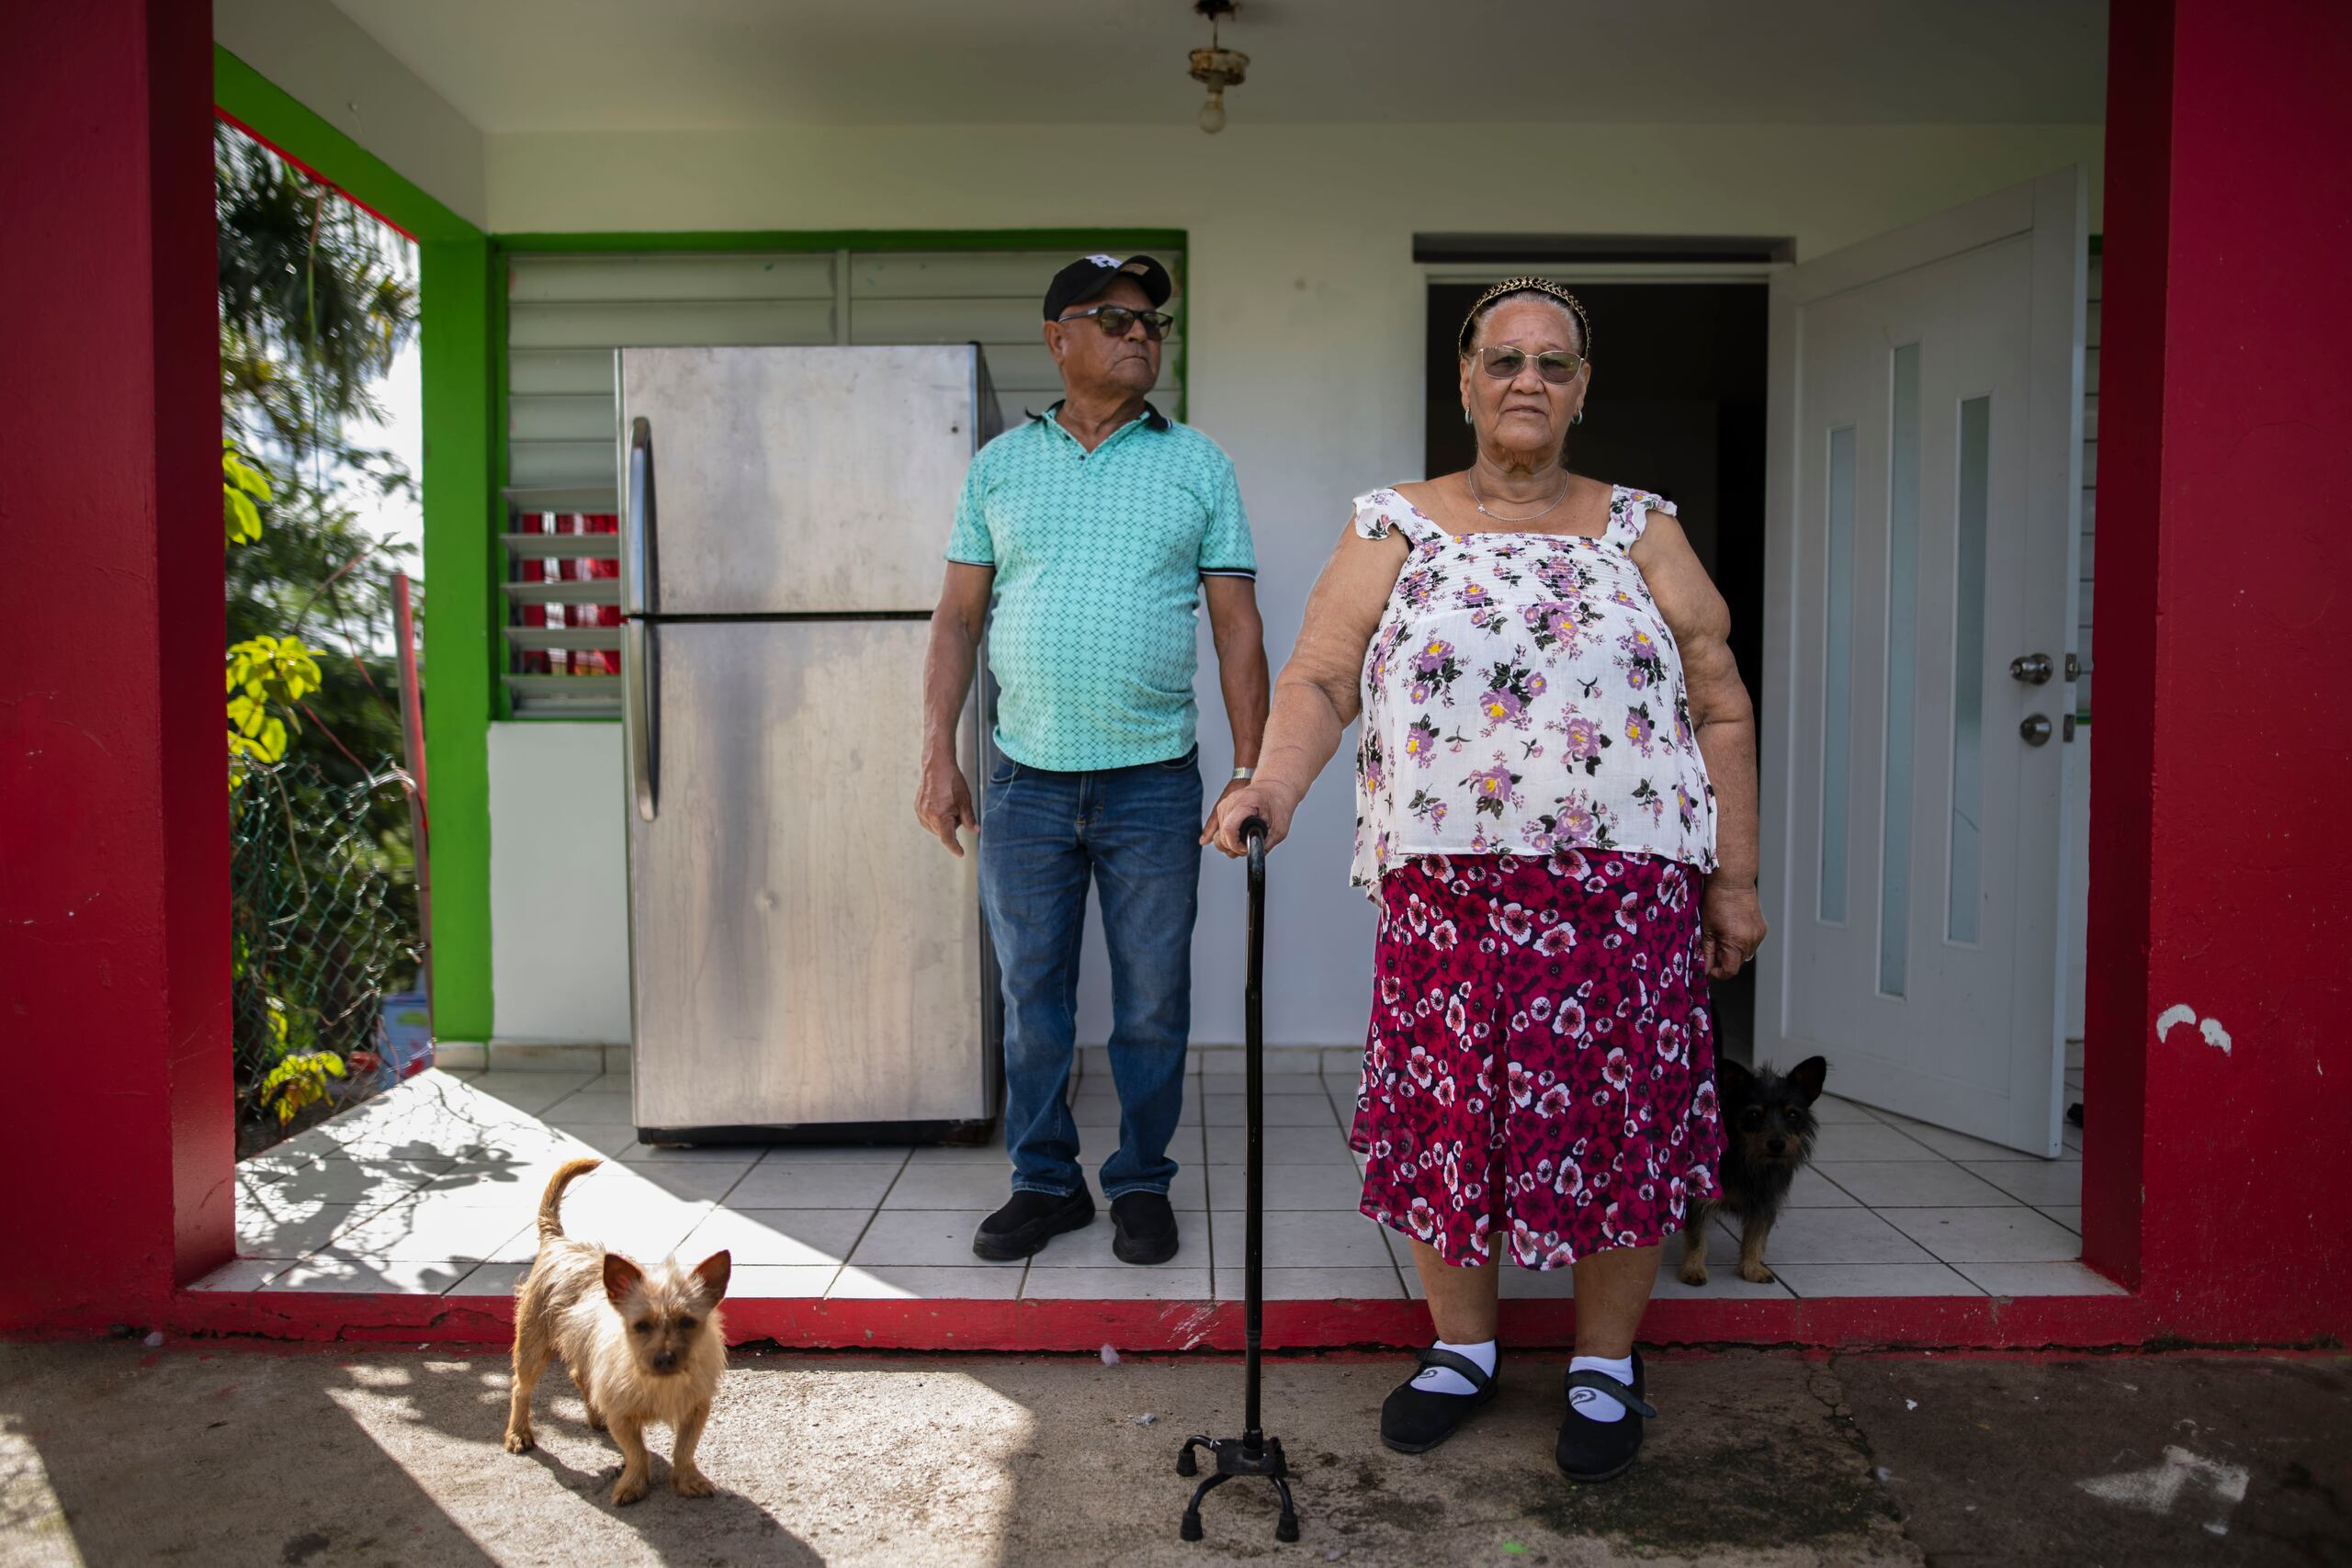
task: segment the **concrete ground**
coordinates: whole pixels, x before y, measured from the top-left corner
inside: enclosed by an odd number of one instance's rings
[[[435,1568],[446,1565],[988,1564],[1295,1562],[1367,1564],[1835,1563],[2352,1564],[2352,1362],[2344,1358],[2149,1357],[2048,1359],[1724,1352],[1653,1359],[1648,1392],[1663,1414],[1634,1472],[1599,1488],[1567,1484],[1552,1465],[1559,1357],[1507,1358],[1503,1399],[1450,1445],[1418,1459],[1385,1452],[1374,1436],[1376,1407],[1401,1371],[1396,1359],[1279,1360],[1269,1365],[1266,1416],[1295,1463],[1304,1540],[1277,1546],[1269,1488],[1235,1481],[1208,1503],[1204,1544],[1181,1545],[1175,1530],[1187,1486],[1171,1470],[1182,1436],[1237,1425],[1242,1371],[1231,1360],[829,1356],[738,1351],[701,1453],[720,1495],[693,1501],[659,1489],[625,1510],[605,1500],[618,1461],[559,1372],[540,1385],[537,1451],[516,1457],[500,1450],[507,1369],[497,1354],[123,1342],[0,1346],[0,1568],[162,1563]]]

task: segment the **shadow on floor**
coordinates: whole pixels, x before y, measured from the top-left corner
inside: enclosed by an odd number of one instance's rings
[[[319,1351],[187,1347],[151,1353],[132,1341],[0,1348],[0,1562],[74,1562],[60,1539],[44,1557],[39,1536],[12,1534],[47,1514],[88,1568],[158,1563],[285,1563],[314,1568],[469,1568],[485,1564],[815,1564],[820,1559],[748,1495],[729,1490],[707,1499],[681,1499],[668,1492],[667,1438],[655,1442],[654,1495],[625,1509],[608,1503],[620,1455],[603,1436],[590,1431],[560,1371],[542,1383],[537,1411],[540,1448],[526,1457],[502,1450],[507,1374],[503,1357],[447,1359],[408,1350]],[[27,1450],[37,1458],[54,1502],[33,1502]]]

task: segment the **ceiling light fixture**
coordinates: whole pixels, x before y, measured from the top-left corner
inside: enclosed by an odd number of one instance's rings
[[[1241,84],[1250,59],[1246,53],[1223,49],[1218,36],[1218,23],[1237,10],[1236,0],[1194,0],[1193,9],[1212,23],[1212,46],[1190,51],[1190,74],[1208,87],[1208,96],[1197,117],[1201,130],[1211,135],[1223,130],[1227,119],[1222,97],[1225,88]]]

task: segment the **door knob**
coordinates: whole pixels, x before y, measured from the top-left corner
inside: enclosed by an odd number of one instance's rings
[[[2029,684],[2037,685],[2045,683],[2052,678],[2054,668],[2052,659],[2045,653],[2033,653],[2014,659],[2010,662],[2009,672],[2014,679]]]
[[[2053,732],[2053,727],[2051,719],[2045,715],[2036,714],[2029,716],[2019,725],[2019,732],[2029,745],[2039,746],[2048,743]]]

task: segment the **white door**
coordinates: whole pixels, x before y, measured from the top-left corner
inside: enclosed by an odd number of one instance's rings
[[[2065,775],[2070,766],[2086,247],[2085,180],[2071,168],[1791,269],[1773,282],[1763,727],[1764,892],[1775,938],[1760,957],[1757,1054],[1783,1066],[1824,1054],[1833,1092],[2044,1156],[2060,1151]]]

